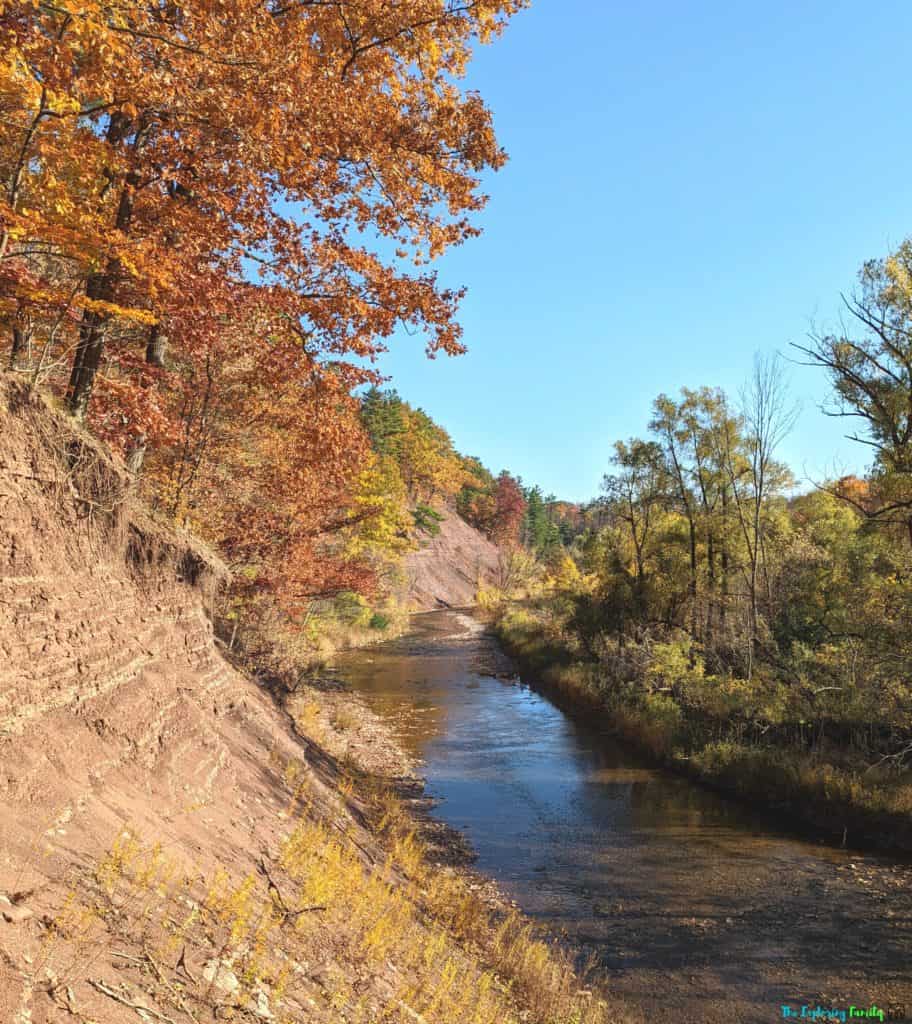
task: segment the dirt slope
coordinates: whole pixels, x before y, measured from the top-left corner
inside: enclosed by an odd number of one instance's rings
[[[377,722],[348,695],[307,688],[293,700],[279,702],[223,659],[206,615],[206,600],[224,570],[193,541],[157,526],[132,500],[128,476],[66,419],[0,377],[0,1023],[5,1024],[164,1024],[350,1022],[518,1024],[523,991],[549,1018],[596,1009],[543,944],[531,940],[521,921],[500,926],[504,910],[468,875],[439,868],[448,839],[421,813],[421,787]]]
[[[336,797],[333,766],[299,738],[268,696],[231,668],[219,655],[204,608],[205,593],[222,571],[216,561],[189,540],[163,533],[130,505],[128,480],[89,439],[75,435],[67,422],[13,389],[3,388],[0,405],[0,895],[27,894],[7,917],[29,917],[21,922],[0,921],[0,1022],[22,1024],[61,1019],[43,978],[36,979],[28,964],[41,963],[49,932],[46,924],[68,898],[84,896],[87,872],[127,827],[143,842],[159,843],[201,877],[220,865],[234,872],[249,873],[254,852],[276,846],[283,824],[277,812],[289,802],[283,767],[302,760],[325,806],[347,814]],[[73,995],[86,1019],[137,1021],[137,1012],[90,988],[84,978]]]
[[[465,607],[473,604],[479,586],[495,582],[498,576],[499,554],[497,547],[452,511],[446,511],[438,536],[419,535],[420,548],[407,556],[406,563],[410,603],[414,610],[431,610],[442,606]]]

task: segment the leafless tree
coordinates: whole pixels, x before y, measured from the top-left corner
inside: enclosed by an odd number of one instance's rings
[[[758,584],[764,549],[764,527],[763,508],[779,478],[776,452],[795,425],[800,409],[799,405],[791,398],[782,360],[778,355],[756,354],[753,371],[740,393],[741,414],[745,429],[745,448],[749,467],[750,499],[746,510],[743,504],[737,504],[747,543],[749,564],[748,588],[750,633],[748,655],[748,679],[752,674],[755,654],[759,641]]]

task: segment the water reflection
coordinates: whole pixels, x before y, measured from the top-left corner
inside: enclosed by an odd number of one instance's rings
[[[493,643],[470,617],[449,612],[418,617],[411,636],[339,660],[339,674],[394,724],[404,746],[422,762],[430,793],[440,799],[439,816],[465,832],[479,855],[478,868],[496,877],[524,908],[595,949],[619,988],[660,1009],[673,1009],[680,1020],[711,1021],[706,1004],[680,986],[723,995],[736,1019],[771,1019],[776,999],[793,998],[796,983],[805,1001],[836,978],[851,999],[901,997],[912,1007],[908,961],[912,907],[905,868],[864,863],[882,872],[876,885],[858,886],[852,873],[859,857],[780,834],[740,805],[648,766],[594,727],[571,719],[528,686],[482,674]],[[876,956],[867,937],[877,932]]]

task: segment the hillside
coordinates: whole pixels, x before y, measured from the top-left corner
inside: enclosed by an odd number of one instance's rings
[[[192,539],[158,527],[132,498],[130,477],[66,419],[15,387],[4,387],[0,407],[0,730],[0,1021],[35,1024],[68,1019],[99,1022],[248,1020],[305,1021],[509,1021],[525,1010],[536,1020],[583,1007],[584,1019],[603,1020],[601,1004],[575,994],[574,977],[562,960],[478,884],[437,864],[459,853],[421,813],[421,786],[371,715],[349,696],[314,685],[282,699],[243,675],[223,659],[205,609],[224,568]]]
[[[496,545],[453,512],[446,513],[439,525],[439,533],[434,536],[423,536],[419,541],[419,547],[406,556],[405,565],[408,582],[409,605],[415,610],[431,610],[440,606],[465,607],[474,604],[479,585],[490,585],[496,583],[499,573],[499,551]]]

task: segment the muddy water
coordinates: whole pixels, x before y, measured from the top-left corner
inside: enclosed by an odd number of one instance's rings
[[[454,611],[417,616],[409,636],[341,659],[339,676],[392,723],[403,745],[421,760],[430,792],[440,800],[436,814],[465,833],[478,854],[477,867],[497,879],[522,908],[595,953],[619,999],[640,1008],[646,1017],[692,1022],[784,1020],[783,1006],[800,1010],[903,1006],[912,1021],[912,869],[905,865],[835,849],[776,831],[769,820],[671,774],[653,769],[584,720],[573,720],[522,681],[490,677],[505,666],[493,641],[471,617]]]

